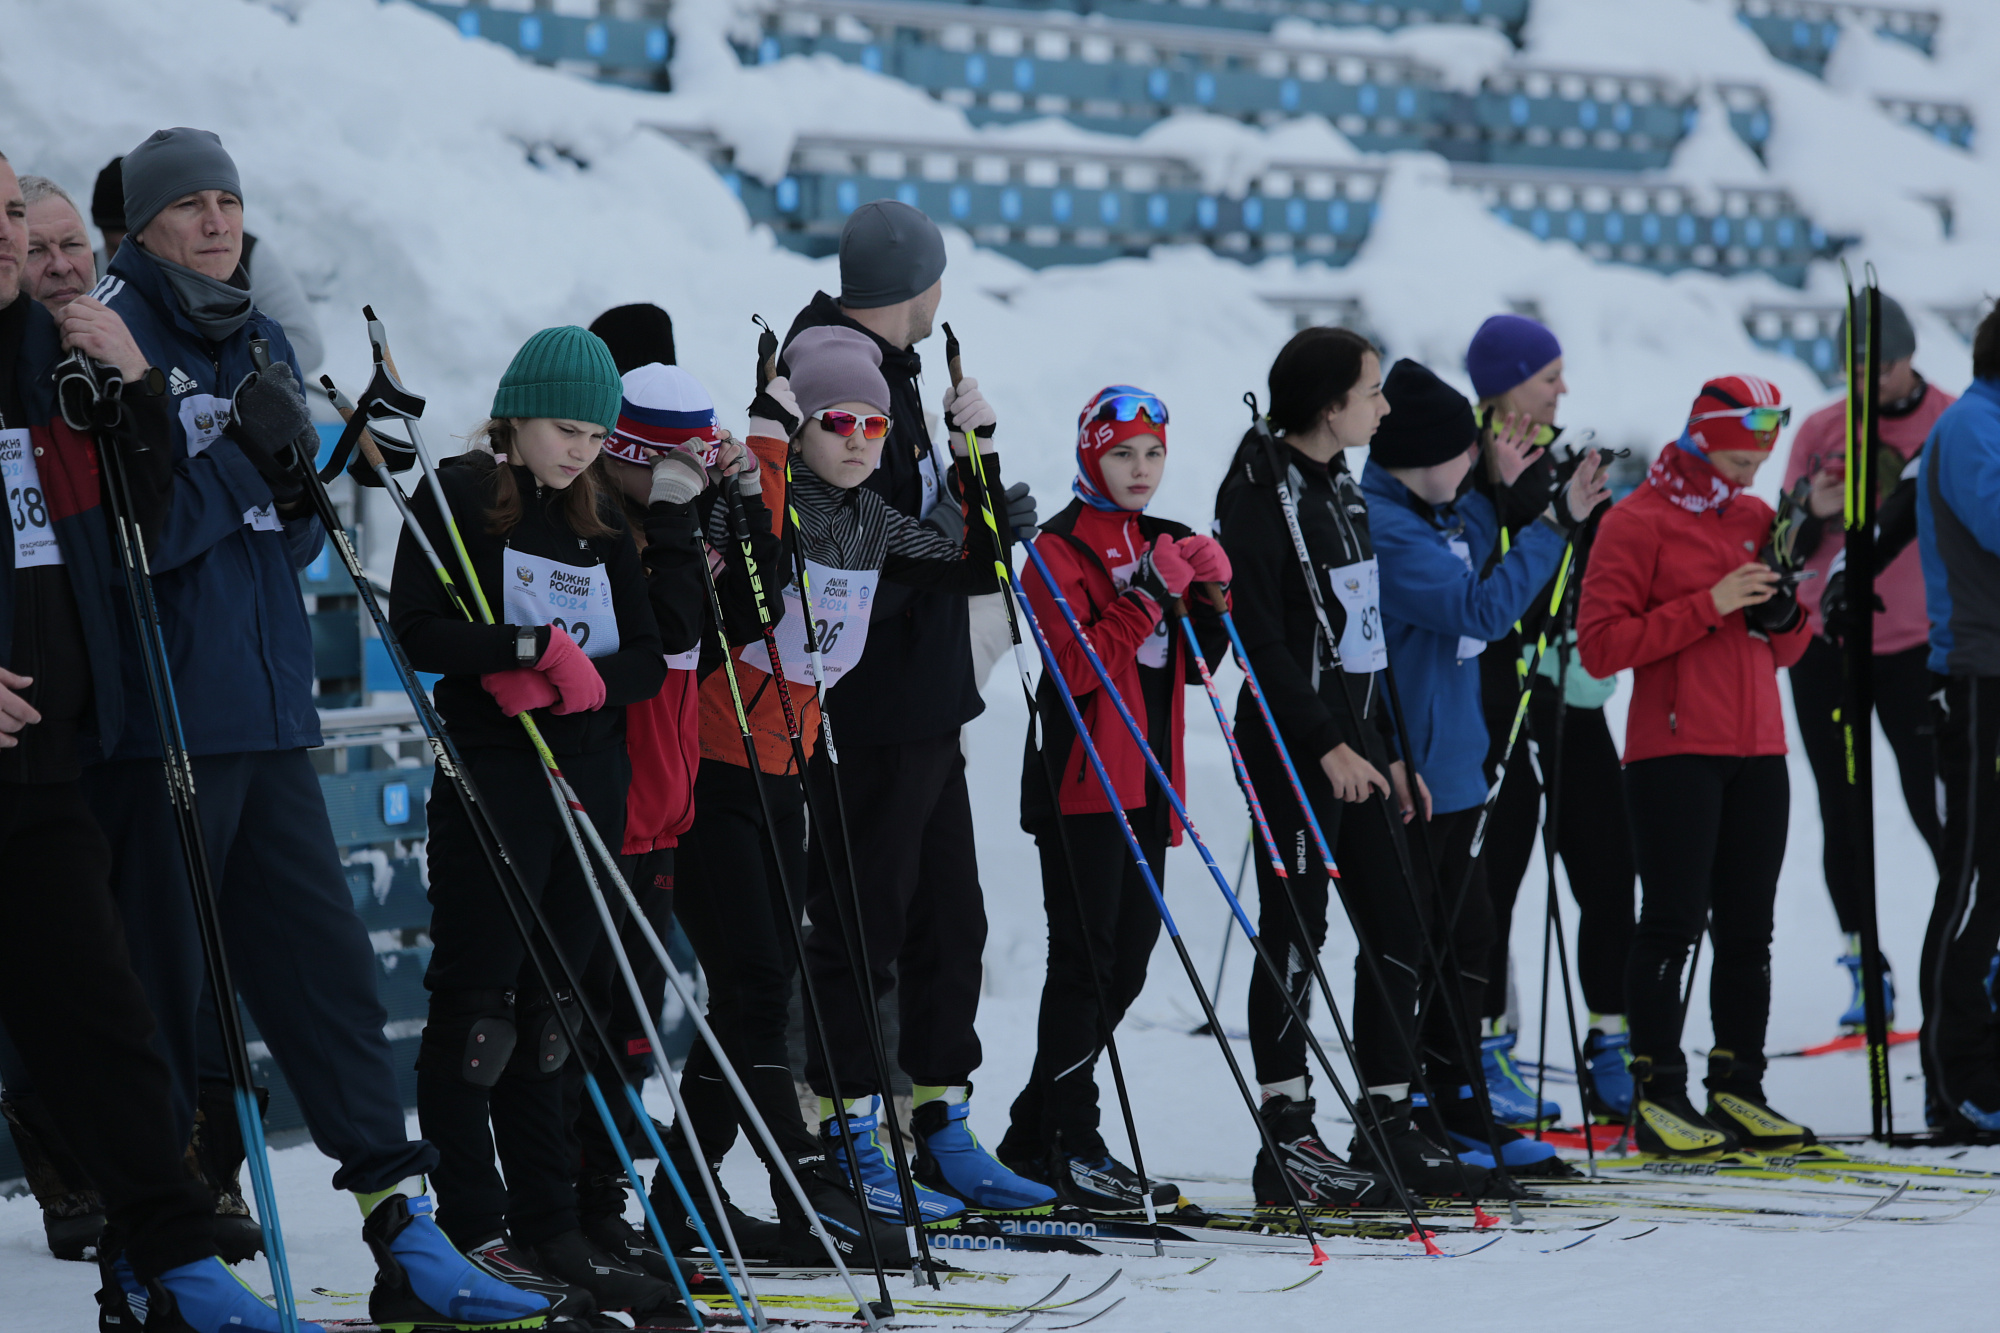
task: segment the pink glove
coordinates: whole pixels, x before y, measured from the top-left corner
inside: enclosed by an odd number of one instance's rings
[[[1152,574],[1164,588],[1169,598],[1180,598],[1194,578],[1194,570],[1182,548],[1169,537],[1163,535],[1157,538],[1146,559]]]
[[[1215,538],[1202,535],[1194,535],[1178,540],[1175,547],[1193,568],[1193,581],[1225,583],[1232,578],[1232,570],[1227,554]]]
[[[605,684],[596,667],[561,626],[552,626],[548,648],[535,667],[561,695],[561,702],[551,710],[558,716],[595,710],[603,706],[607,693]]]
[[[556,702],[559,696],[555,686],[538,670],[531,668],[517,668],[481,675],[481,683],[494,697],[505,715],[511,718],[531,709],[545,707]]]

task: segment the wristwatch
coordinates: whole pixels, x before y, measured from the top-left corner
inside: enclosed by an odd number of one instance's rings
[[[532,626],[521,626],[516,629],[515,654],[520,667],[532,667],[539,658],[537,629]]]
[[[167,378],[164,372],[156,366],[148,365],[135,380],[128,385],[128,392],[135,391],[147,397],[158,397],[164,395],[167,389]]]

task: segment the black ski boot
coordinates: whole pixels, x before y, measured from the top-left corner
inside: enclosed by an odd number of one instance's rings
[[[769,1261],[777,1257],[781,1244],[778,1223],[749,1216],[734,1204],[719,1178],[719,1163],[710,1163],[711,1173],[717,1173],[717,1188],[734,1237],[745,1259]],[[674,1251],[685,1254],[708,1252],[664,1170],[656,1167],[648,1194]],[[705,1227],[725,1253],[729,1244],[724,1238],[693,1162],[672,1149],[674,1166]]]
[[[1337,1209],[1395,1207],[1394,1188],[1381,1175],[1360,1164],[1345,1162],[1322,1141],[1314,1121],[1316,1102],[1311,1098],[1297,1100],[1282,1094],[1269,1095],[1259,1107],[1259,1116],[1279,1150],[1281,1164],[1272,1162],[1267,1151],[1260,1147],[1253,1170],[1253,1190],[1258,1206],[1285,1208],[1292,1203],[1285,1184],[1286,1177],[1301,1204],[1309,1208]]]
[[[83,1262],[93,1257],[106,1223],[103,1202],[48,1120],[48,1114],[37,1096],[7,1093],[0,1102],[30,1188],[41,1208],[48,1248],[57,1259]]]
[[[532,1247],[537,1267],[563,1281],[587,1289],[601,1311],[621,1311],[636,1316],[687,1316],[674,1285],[651,1275],[622,1258],[606,1254],[579,1231],[572,1230]]]
[[[1418,1197],[1496,1197],[1489,1186],[1489,1172],[1485,1167],[1458,1159],[1435,1143],[1414,1124],[1412,1098],[1391,1099],[1380,1095],[1369,1095],[1367,1105],[1359,1108],[1359,1115],[1369,1118],[1369,1128],[1380,1134],[1403,1185]],[[1389,1174],[1369,1143],[1358,1131],[1350,1147],[1351,1166],[1386,1178]]]
[[[693,1263],[670,1257],[659,1248],[649,1226],[632,1222],[624,1216],[627,1199],[624,1178],[592,1174],[579,1179],[577,1186],[580,1227],[587,1237],[607,1253],[624,1259],[660,1279],[671,1281],[677,1269],[686,1281],[698,1281]],[[669,1228],[671,1214],[657,1213],[663,1226]]]
[[[1095,1143],[1073,1144],[1058,1134],[1056,1146],[1040,1161],[1005,1162],[1011,1170],[1055,1188],[1060,1204],[1104,1215],[1143,1215],[1148,1192],[1156,1215],[1173,1212],[1182,1205],[1180,1186],[1153,1178],[1143,1182],[1136,1171],[1113,1157],[1099,1138]]]
[[[818,1223],[849,1266],[871,1267],[877,1254],[884,1269],[906,1268],[912,1261],[904,1228],[871,1213],[865,1218],[847,1183],[845,1175],[821,1154],[793,1160],[794,1171],[811,1204]],[[780,1221],[776,1261],[786,1266],[813,1267],[828,1266],[825,1248],[786,1185],[774,1176],[773,1193]],[[865,1224],[873,1231],[874,1249],[860,1228]]]
[[[561,1279],[545,1267],[528,1247],[516,1246],[503,1236],[467,1248],[463,1252],[474,1267],[489,1276],[544,1299],[549,1303],[548,1325],[553,1329],[615,1327],[617,1322],[598,1315],[598,1302],[589,1289]]]
[[[1736,1059],[1730,1051],[1716,1050],[1711,1052],[1705,1086],[1709,1090],[1707,1118],[1710,1123],[1728,1130],[1744,1148],[1760,1152],[1780,1152],[1818,1143],[1813,1131],[1782,1116],[1768,1105],[1761,1086],[1765,1062]]]
[[[245,1262],[263,1251],[262,1231],[244,1199],[239,1174],[245,1158],[245,1148],[236,1111],[235,1090],[228,1082],[203,1081],[199,1084],[196,1123],[190,1150],[196,1172],[215,1195],[214,1237],[220,1257],[229,1265]],[[256,1088],[260,1116],[268,1112],[269,1089]]]
[[[119,1250],[107,1253],[111,1246],[101,1246],[96,1260],[100,1273],[100,1288],[94,1296],[99,1307],[98,1324],[99,1333],[142,1333],[148,1301],[146,1291],[137,1281],[130,1268],[122,1262],[122,1244],[114,1241]]]
[[[1634,1111],[1634,1143],[1639,1152],[1661,1157],[1684,1158],[1712,1157],[1738,1148],[1738,1140],[1728,1127],[1706,1119],[1691,1105],[1686,1093],[1686,1065],[1656,1065],[1650,1056],[1637,1056],[1631,1065],[1637,1089]]]

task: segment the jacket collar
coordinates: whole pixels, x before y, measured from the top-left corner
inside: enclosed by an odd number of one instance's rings
[[[1371,462],[1364,471],[1361,488],[1372,497],[1378,497],[1385,502],[1405,508],[1416,514],[1431,526],[1442,529],[1455,517],[1456,500],[1444,506],[1434,506],[1413,492],[1387,469]]]
[[[158,263],[137,243],[121,244],[107,271],[107,275],[121,279],[147,303],[163,323],[169,324],[202,346],[221,346],[208,338],[190,319]],[[248,320],[227,342],[240,336],[258,319],[258,312],[253,308]]]
[[[823,291],[816,292],[812,302],[799,316],[786,339],[787,344],[808,327],[833,326],[853,329],[870,338],[882,353],[882,373],[893,384],[896,378],[915,379],[922,373],[921,356],[912,349],[896,347],[865,326],[854,320],[841,309],[836,299]]]

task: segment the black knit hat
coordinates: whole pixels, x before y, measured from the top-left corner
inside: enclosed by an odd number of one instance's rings
[[[121,156],[112,159],[100,172],[95,183],[91,203],[92,221],[102,230],[125,231],[125,207]]]
[[[1392,410],[1381,422],[1370,444],[1370,463],[1393,468],[1421,468],[1443,463],[1461,455],[1478,437],[1478,426],[1471,402],[1424,366],[1407,358],[1397,361],[1384,381],[1383,390]]]
[[[588,328],[605,342],[621,375],[643,365],[655,363],[666,365],[677,364],[671,317],[662,308],[650,303],[637,303],[615,307],[602,313]]]

